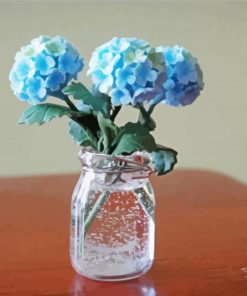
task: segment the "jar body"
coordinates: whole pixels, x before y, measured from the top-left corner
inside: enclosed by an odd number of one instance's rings
[[[97,173],[83,171],[73,193],[71,208],[71,224],[70,255],[73,268],[80,274],[96,280],[114,281],[125,280],[137,277],[145,273],[151,268],[154,257],[154,238],[155,234],[154,213],[154,196],[152,188],[148,178],[130,180],[126,182],[121,181],[108,184],[105,182],[99,182],[101,175]]]

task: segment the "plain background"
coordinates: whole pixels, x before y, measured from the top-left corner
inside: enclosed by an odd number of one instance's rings
[[[91,53],[95,48],[115,36],[122,37],[132,36],[145,39],[153,46],[182,45],[191,51],[198,59],[204,73],[205,89],[202,94],[193,105],[183,108],[174,108],[163,105],[156,109],[154,115],[158,124],[154,135],[158,142],[176,149],[179,153],[179,167],[208,169],[224,173],[246,182],[247,178],[247,114],[247,2],[203,2],[181,1],[149,2],[133,1],[102,2],[43,1],[41,2],[8,1],[0,3],[0,85],[1,89],[0,114],[1,151],[0,156],[0,176],[8,176],[42,174],[77,172],[80,167],[77,157],[78,149],[67,134],[67,118],[56,120],[41,127],[18,126],[16,122],[26,104],[17,100],[12,93],[9,86],[8,75],[14,60],[15,53],[32,39],[42,34],[53,35],[62,35],[76,46],[85,60],[85,69],[78,78],[89,87],[91,81],[86,75],[87,66]],[[119,117],[119,123],[136,118],[136,114],[127,108]]]

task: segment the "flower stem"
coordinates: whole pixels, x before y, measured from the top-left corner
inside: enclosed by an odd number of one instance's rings
[[[153,220],[154,220],[154,207],[155,207],[154,203],[149,196],[145,190],[146,189],[140,188],[139,189],[135,189],[134,192],[136,193],[137,197],[140,202],[141,206],[142,204],[143,209],[148,216]]]
[[[97,214],[100,210],[107,199],[110,195],[110,192],[102,192],[95,203],[93,207],[90,211],[88,215],[85,220],[84,229],[84,237],[85,237],[89,228],[93,221],[96,217]]]
[[[137,103],[136,106],[140,111],[144,117],[148,115],[148,113],[143,104],[141,103]]]
[[[150,105],[149,109],[147,111],[148,115],[150,116],[154,109],[157,104],[154,104]]]
[[[71,110],[75,111],[79,111],[77,108],[69,98],[68,96],[65,96],[64,99],[67,104],[70,108]]]

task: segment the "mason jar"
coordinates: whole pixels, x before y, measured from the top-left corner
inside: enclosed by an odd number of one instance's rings
[[[126,280],[138,277],[145,273],[151,268],[154,258],[155,223],[154,219],[155,199],[152,187],[149,180],[150,170],[148,166],[127,157],[119,157],[82,150],[79,155],[82,163],[82,169],[80,177],[75,187],[72,198],[71,211],[71,223],[70,254],[72,266],[79,274],[92,279],[104,281],[117,281]]]

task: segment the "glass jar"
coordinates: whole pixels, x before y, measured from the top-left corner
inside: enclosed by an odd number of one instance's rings
[[[80,156],[82,164],[82,172],[73,194],[71,209],[71,225],[70,254],[72,266],[79,274],[96,280],[111,281],[115,281],[126,280],[138,277],[146,272],[151,268],[154,257],[154,237],[155,233],[154,214],[155,201],[152,187],[149,181],[150,168],[147,165],[139,163],[128,157],[116,157],[109,155],[99,154],[88,151],[81,151]]]

